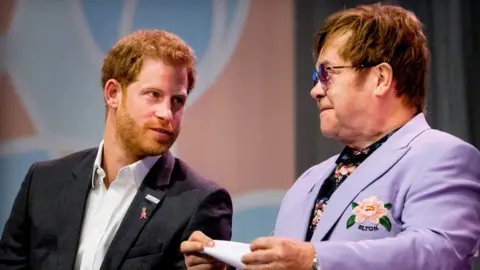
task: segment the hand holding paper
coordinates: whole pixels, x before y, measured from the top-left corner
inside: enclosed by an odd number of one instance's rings
[[[241,260],[243,256],[251,252],[249,244],[237,242],[217,240],[214,240],[215,244],[213,247],[205,247],[203,253],[207,254],[212,257],[229,265],[238,268],[243,269],[245,266]]]
[[[185,258],[185,262],[187,269],[191,270],[204,269],[212,269],[225,270],[226,264],[208,255],[203,252],[205,247],[212,247],[216,244],[213,240],[201,232],[200,231],[196,231],[191,234],[188,240],[181,243],[180,249],[183,254]]]

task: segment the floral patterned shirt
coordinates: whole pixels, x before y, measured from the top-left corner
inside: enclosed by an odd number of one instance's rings
[[[331,197],[334,192],[357,167],[376,150],[392,135],[399,129],[396,129],[368,147],[362,150],[355,150],[347,146],[344,149],[336,160],[336,166],[328,178],[325,180],[320,189],[312,209],[309,225],[307,230],[306,241],[310,241],[322,214],[324,213],[327,207],[329,198]]]

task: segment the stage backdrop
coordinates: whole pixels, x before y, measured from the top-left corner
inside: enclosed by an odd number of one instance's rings
[[[0,230],[2,230],[15,196],[26,172],[32,162],[60,157],[72,152],[98,145],[101,139],[104,125],[104,107],[100,82],[100,71],[104,53],[122,36],[139,28],[159,28],[176,33],[188,42],[194,49],[198,58],[198,83],[189,99],[181,135],[173,149],[174,154],[187,162],[200,173],[216,181],[230,191],[234,202],[233,239],[239,241],[249,241],[258,236],[269,234],[272,230],[280,202],[286,190],[294,182],[294,116],[293,1],[264,0],[260,1],[238,0],[198,0],[178,1],[124,0],[97,1],[85,0],[3,0],[0,12],[0,74]]]

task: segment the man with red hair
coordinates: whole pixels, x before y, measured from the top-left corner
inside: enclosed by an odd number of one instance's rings
[[[195,57],[192,49],[182,40],[173,34],[159,30],[140,30],[122,38],[108,53],[104,61],[101,78],[106,109],[106,119],[103,139],[98,147],[75,153],[59,159],[36,163],[31,166],[16,198],[0,242],[0,269],[185,269],[184,256],[178,250],[180,243],[196,230],[202,230],[215,238],[229,240],[231,236],[232,202],[228,192],[213,182],[199,175],[185,163],[171,154],[169,150],[179,134],[186,101],[195,83]]]

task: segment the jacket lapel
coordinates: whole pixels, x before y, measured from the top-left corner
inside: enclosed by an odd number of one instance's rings
[[[327,234],[335,225],[338,220],[349,206],[355,197],[363,190],[379,178],[404,156],[410,148],[409,144],[413,139],[424,131],[430,128],[425,119],[424,114],[419,114],[394,134],[378,149],[359,166],[340,186],[333,194],[328,203],[327,209],[322,216],[312,237],[312,241],[319,241],[323,240]]]
[[[162,202],[165,195],[164,189],[170,182],[170,178],[174,168],[175,158],[168,152],[161,157],[148,173],[133,200],[105,256],[101,269],[118,269],[128,251],[132,246],[140,233],[146,224],[151,218]]]
[[[408,148],[400,149],[396,151],[389,151],[381,147],[380,147],[355,170],[340,186],[332,195],[328,203],[327,209],[320,219],[312,239],[322,240],[328,232],[335,224],[355,197],[364,189],[382,175],[386,171],[392,167],[408,150]]]
[[[66,179],[63,184],[58,215],[58,224],[62,224],[59,235],[59,245],[58,249],[62,251],[58,259],[58,269],[72,269],[74,265],[76,255],[82,228],[86,202],[91,184],[92,175],[94,163],[98,148],[94,148],[88,152],[85,157],[81,160],[79,165],[74,171],[70,179]]]
[[[334,162],[326,167],[328,167],[324,172],[319,178],[315,178],[315,181],[307,186],[308,190],[308,195],[302,198],[296,206],[292,208],[291,213],[286,215],[287,221],[292,224],[284,228],[286,235],[291,235],[295,239],[302,241],[304,241],[306,237],[307,230],[311,222],[310,218],[312,209],[314,205],[316,198],[321,186],[324,181],[335,167],[335,163]],[[300,229],[291,229],[294,228],[299,228]],[[298,224],[295,227],[294,224]]]

